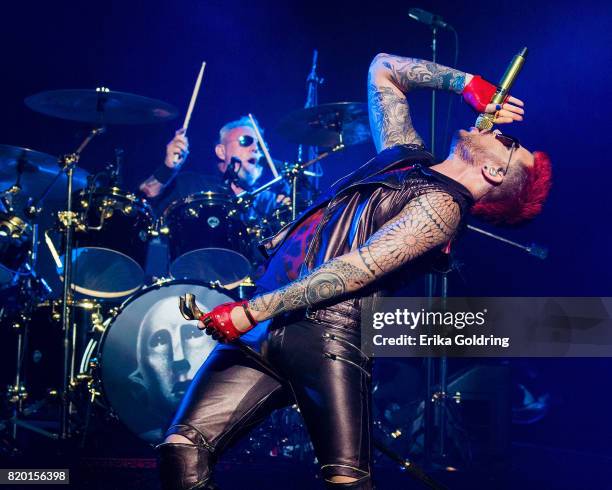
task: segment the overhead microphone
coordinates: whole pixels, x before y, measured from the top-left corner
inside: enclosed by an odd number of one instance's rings
[[[410,8],[409,11],[409,17],[417,21],[433,27],[447,29],[452,29],[452,26],[443,20],[441,16],[432,13],[418,8]]]
[[[525,46],[518,54],[514,56],[506,71],[500,80],[498,87],[490,102],[493,104],[502,104],[509,92],[524,64],[528,50]],[[479,130],[490,130],[493,126],[494,114],[487,113],[483,113],[478,116],[475,125]]]

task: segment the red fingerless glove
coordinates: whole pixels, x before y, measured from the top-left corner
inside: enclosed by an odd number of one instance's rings
[[[497,89],[498,88],[478,75],[474,75],[471,81],[464,88],[462,95],[464,100],[478,113],[483,113],[486,111],[486,107],[491,101]],[[504,103],[507,100],[508,96],[504,99]]]
[[[208,313],[202,315],[198,320],[203,323],[207,333],[211,335],[216,339],[230,342],[235,340],[248,331],[239,331],[235,326],[231,318],[231,311],[237,307],[242,307],[251,325],[249,330],[258,324],[248,310],[248,301],[244,300],[243,301],[226,303],[217,306]]]

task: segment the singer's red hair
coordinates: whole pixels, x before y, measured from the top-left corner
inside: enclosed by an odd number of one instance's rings
[[[536,151],[534,155],[534,164],[530,168],[520,164],[514,167],[515,171],[508,174],[498,189],[501,192],[494,192],[486,195],[472,206],[471,212],[495,223],[513,225],[523,221],[531,219],[541,212],[543,204],[550,190],[552,173],[550,157],[544,152]]]

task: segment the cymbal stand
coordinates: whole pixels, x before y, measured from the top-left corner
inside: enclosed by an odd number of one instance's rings
[[[60,221],[63,226],[65,238],[64,243],[63,291],[62,306],[63,358],[63,382],[61,396],[60,428],[59,439],[64,440],[71,436],[70,417],[73,407],[69,391],[74,381],[75,351],[74,347],[75,339],[71,318],[72,314],[72,260],[74,227],[77,223],[77,217],[72,207],[73,177],[74,166],[78,163],[81,153],[96,136],[104,132],[104,127],[100,127],[91,130],[87,136],[74,153],[63,156],[59,161],[60,165],[67,176],[66,207],[65,211],[58,213]]]
[[[424,421],[424,451],[426,468],[437,467],[436,463],[445,462],[447,449],[447,424],[448,414],[452,415],[454,406],[461,398],[461,394],[449,395],[448,390],[448,359],[445,355],[438,359],[438,379],[436,384],[434,380],[435,372],[434,360],[430,357],[426,362],[426,382],[427,390],[425,400]],[[448,295],[448,274],[457,269],[450,252],[442,254],[446,263],[436,268],[436,272],[431,272],[428,276],[427,285],[428,289],[427,294],[429,298],[435,297],[437,279],[441,281],[439,293],[442,308],[445,308]],[[525,245],[468,224],[467,229],[519,249],[541,260],[546,260],[549,248],[533,243]],[[434,450],[434,424],[437,415],[438,430],[437,434],[437,454]],[[468,461],[472,453],[468,452]]]
[[[340,143],[327,151],[304,163],[297,162],[293,163],[286,163],[280,173],[279,176],[271,180],[254,190],[250,191],[244,191],[236,196],[238,205],[249,201],[258,194],[270,188],[283,180],[289,180],[292,187],[292,220],[295,220],[297,213],[297,206],[294,206],[296,194],[297,182],[300,175],[310,176],[315,175],[305,169],[336,152],[344,149],[344,144]],[[343,141],[341,135],[339,140]]]

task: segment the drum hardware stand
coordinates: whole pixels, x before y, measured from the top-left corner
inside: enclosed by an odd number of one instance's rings
[[[341,142],[337,145],[329,150],[304,163],[297,162],[293,163],[286,163],[277,177],[264,184],[258,188],[252,191],[244,191],[236,196],[236,203],[243,206],[248,206],[252,198],[276,184],[284,180],[289,180],[292,188],[292,220],[295,220],[297,215],[297,207],[294,203],[297,196],[297,183],[300,175],[312,177],[316,177],[321,176],[305,169],[336,152],[343,150],[345,146],[342,142],[341,132],[340,137]]]
[[[19,297],[23,298],[24,309],[19,313],[19,317],[13,322],[12,327],[17,333],[16,359],[14,384],[8,387],[7,393],[8,397],[8,402],[14,405],[12,417],[7,421],[11,426],[11,437],[14,442],[17,438],[17,427],[19,426],[52,437],[50,433],[20,419],[24,415],[29,415],[38,411],[45,401],[37,402],[28,407],[23,406],[29,394],[23,380],[23,361],[27,346],[28,334],[33,306],[44,299],[49,297],[51,289],[43,279],[36,276],[35,269],[37,257],[38,224],[33,224],[32,247],[29,253],[29,262],[24,265],[25,272],[19,272],[16,277],[19,284]],[[0,429],[6,428],[6,423],[0,423]]]
[[[416,479],[420,481],[428,487],[437,490],[446,490],[446,488],[434,480],[421,469],[408,459],[398,455],[381,442],[375,440],[374,445],[379,451],[397,463]],[[264,357],[254,349],[243,342],[239,338],[231,343],[261,367],[264,371],[282,384],[286,385],[286,380],[280,376]],[[203,314],[196,304],[196,299],[194,295],[188,293],[179,298],[179,309],[183,317],[189,321],[198,320]]]
[[[538,258],[542,260],[546,259],[548,255],[548,248],[534,243],[528,245],[524,245],[495,234],[480,228],[471,225],[467,225],[467,228],[472,231],[476,232],[488,237],[499,241],[523,250],[529,254]]]
[[[74,228],[77,223],[77,216],[72,207],[73,179],[74,166],[78,163],[81,153],[94,138],[105,131],[105,127],[99,127],[91,130],[87,136],[74,153],[63,156],[60,160],[60,165],[67,176],[66,207],[65,211],[57,213],[64,229],[65,244],[64,248],[62,314],[63,348],[63,384],[61,394],[61,410],[59,439],[66,440],[71,436],[70,415],[73,410],[73,403],[69,393],[74,383],[75,347],[74,349],[76,329],[71,320],[72,314],[72,257]]]

